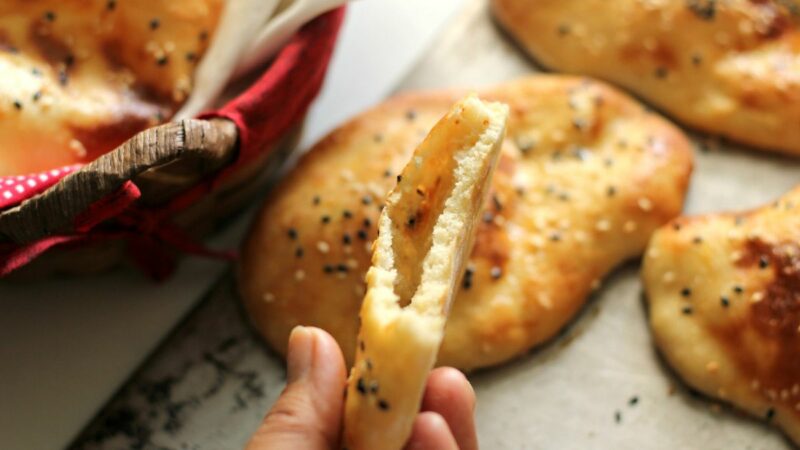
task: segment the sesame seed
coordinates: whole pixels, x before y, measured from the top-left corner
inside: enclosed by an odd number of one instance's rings
[[[356,385],[357,390],[360,394],[365,395],[367,391],[366,388],[365,382],[364,382],[363,378],[358,378]]]
[[[294,276],[296,281],[302,281],[305,277],[305,271],[301,270],[303,269],[299,269],[295,272]]]
[[[490,223],[494,220],[494,216],[491,212],[487,211],[483,213],[482,218],[483,222],[486,223]]]
[[[379,384],[377,381],[373,380],[374,381],[370,382],[369,389],[370,393],[374,394],[378,394],[377,393],[379,389]]]
[[[317,248],[321,253],[326,254],[330,251],[330,246],[327,242],[323,241],[319,241],[317,244]]]
[[[641,210],[646,212],[651,211],[653,207],[652,202],[651,200],[645,197],[641,197],[637,202],[638,205]]]
[[[719,368],[719,364],[715,361],[709,361],[706,365],[706,371],[713,374],[717,372]]]

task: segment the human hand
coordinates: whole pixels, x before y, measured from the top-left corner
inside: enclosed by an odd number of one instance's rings
[[[342,354],[335,340],[325,331],[316,328],[299,326],[293,329],[289,339],[287,359],[287,386],[247,445],[248,450],[288,450],[301,449],[318,450],[339,449],[342,424],[343,394],[346,383],[346,371]],[[465,376],[454,368],[436,368],[429,376],[420,412],[415,421],[406,449],[465,450],[477,450],[477,440],[474,420],[475,394]]]

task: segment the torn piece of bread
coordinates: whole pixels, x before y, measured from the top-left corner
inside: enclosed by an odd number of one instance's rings
[[[506,127],[508,106],[498,103],[484,103],[475,96],[468,96],[453,107],[451,111],[434,126],[397,179],[397,185],[389,194],[378,222],[378,236],[373,245],[372,265],[367,273],[367,289],[360,313],[361,324],[355,360],[348,383],[344,425],[344,446],[349,449],[400,449],[405,444],[420,406],[428,374],[433,367],[443,338],[446,318],[474,238],[474,231],[500,150]]]
[[[778,200],[752,211],[679,218],[657,231],[649,246],[642,272],[649,305],[649,320],[656,343],[666,360],[689,385],[710,396],[730,403],[783,429],[796,445],[800,445],[800,185]]]
[[[764,149],[800,156],[800,0],[658,0],[491,0],[494,13],[500,24],[542,65],[558,71],[596,76],[625,87],[690,126]]]
[[[642,253],[653,231],[681,212],[692,165],[691,145],[680,130],[615,88],[593,80],[570,76],[533,75],[480,90],[480,98],[509,104],[510,114],[506,137],[463,280],[453,304],[438,362],[467,371],[505,362],[552,338],[572,319],[604,277],[619,264]],[[416,147],[431,128],[465,92],[457,90],[401,94],[351,119],[315,145],[269,195],[242,246],[242,258],[238,267],[239,287],[245,308],[254,324],[275,351],[285,353],[291,328],[298,324],[321,327],[336,337],[349,364],[354,358],[360,306],[365,293],[364,276],[370,264],[370,245],[376,235],[379,208]]]

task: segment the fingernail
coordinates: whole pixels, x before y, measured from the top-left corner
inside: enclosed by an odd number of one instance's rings
[[[291,332],[289,339],[287,362],[287,382],[291,383],[304,377],[309,373],[312,363],[313,354],[314,336],[309,328],[301,326],[296,326]]]

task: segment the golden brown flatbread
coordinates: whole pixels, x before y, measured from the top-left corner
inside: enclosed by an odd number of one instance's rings
[[[510,106],[507,134],[462,283],[452,307],[438,363],[468,370],[504,362],[551,338],[576,314],[590,293],[615,266],[642,253],[653,231],[681,212],[692,164],[691,144],[678,129],[622,93],[602,83],[575,77],[538,75],[502,84],[479,92],[481,99],[504,102]],[[375,238],[380,207],[418,143],[463,93],[460,91],[402,94],[356,117],[320,141],[268,197],[242,248],[242,259],[238,270],[240,291],[249,316],[273,348],[284,353],[290,329],[299,324],[318,326],[330,332],[338,340],[349,363],[353,362],[358,325],[358,314],[365,291],[364,276],[370,264],[370,244]]]
[[[55,1],[7,0],[0,5],[0,150],[0,176],[33,172],[70,164],[90,161],[120,144],[137,132],[169,119],[191,90],[194,67],[210,40],[222,7],[222,0],[120,1],[115,0]]]
[[[595,76],[625,87],[690,126],[765,149],[800,155],[800,10],[800,2],[793,0],[673,0],[651,1],[629,0],[491,0],[496,18],[533,57],[547,67],[560,71]]]
[[[650,322],[657,346],[670,364],[687,383],[710,396],[729,402],[753,415],[772,422],[783,430],[796,444],[800,444],[800,186],[776,201],[752,211],[679,218],[657,231],[649,245],[643,268],[643,277],[648,297]]]

